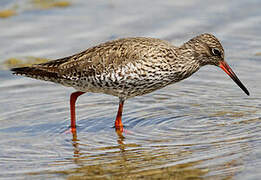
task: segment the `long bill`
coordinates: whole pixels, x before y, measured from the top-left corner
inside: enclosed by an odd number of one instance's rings
[[[225,71],[238,86],[248,95],[250,94],[248,90],[247,89],[238,78],[231,68],[229,66],[225,61],[220,61],[219,66],[219,67]]]

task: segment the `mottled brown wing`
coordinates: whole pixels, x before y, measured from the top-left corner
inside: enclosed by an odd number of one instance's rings
[[[62,79],[70,79],[73,77],[84,74],[86,76],[91,76],[95,74],[108,73],[112,70],[116,70],[119,66],[123,66],[130,62],[138,61],[142,59],[147,56],[153,56],[153,50],[155,51],[159,47],[167,47],[171,45],[167,42],[159,39],[138,37],[139,38],[126,38],[107,42],[94,47],[88,49],[80,53],[67,57],[47,62],[48,63],[37,64],[30,67],[15,68],[11,69],[15,74],[24,75],[30,77],[49,81],[53,81],[57,82],[57,78]]]
[[[112,41],[90,48],[85,51],[70,57],[70,60],[62,64],[58,68],[61,74],[65,76],[70,76],[70,74],[81,72],[90,76],[94,74],[106,73],[113,69],[117,69],[119,66],[123,66],[129,62],[133,62],[141,59],[142,55],[141,50],[140,51],[136,45],[139,43],[133,40],[135,39],[119,39],[121,40]]]

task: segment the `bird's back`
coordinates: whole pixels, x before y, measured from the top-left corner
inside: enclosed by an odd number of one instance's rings
[[[33,78],[55,82],[67,86],[71,86],[82,91],[101,92],[118,96],[124,96],[129,97],[144,94],[165,86],[171,81],[167,78],[170,70],[170,62],[178,56],[175,50],[176,48],[169,43],[159,39],[138,37],[140,38],[126,38],[107,42],[88,49],[80,53],[67,57],[28,67],[17,68],[11,69],[17,74],[24,75]]]

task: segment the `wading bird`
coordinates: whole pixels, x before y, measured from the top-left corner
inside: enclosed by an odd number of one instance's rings
[[[124,101],[129,98],[146,94],[162,88],[166,86],[177,82],[189,77],[203,66],[208,65],[213,65],[218,66],[224,70],[245,93],[249,95],[248,91],[225,61],[224,58],[224,50],[218,39],[213,35],[206,33],[193,38],[179,47],[173,45],[166,41],[158,39],[141,37],[127,38],[106,42],[88,49],[80,53],[67,57],[28,67],[22,67],[10,69],[16,74],[27,76],[33,78],[57,83],[75,88],[77,91],[71,94],[70,100],[71,122],[71,131],[76,132],[75,103],[78,97],[86,92],[103,93],[119,97],[119,107],[115,122],[115,127],[117,131],[123,132],[122,114]]]

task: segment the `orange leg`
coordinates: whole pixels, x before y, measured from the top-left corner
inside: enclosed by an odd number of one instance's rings
[[[123,127],[122,118],[122,114],[124,102],[125,101],[120,99],[118,111],[117,116],[115,122],[115,127],[116,131],[123,132]]]
[[[72,133],[76,132],[76,122],[75,107],[75,103],[78,97],[79,96],[85,93],[85,92],[84,92],[79,91],[72,93],[70,97],[70,103],[71,119],[71,132],[74,132]]]

